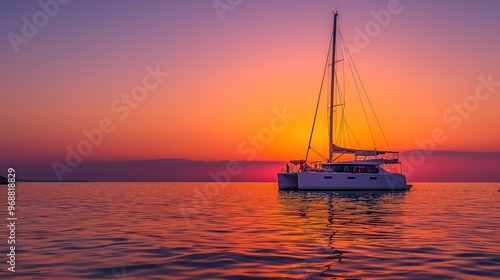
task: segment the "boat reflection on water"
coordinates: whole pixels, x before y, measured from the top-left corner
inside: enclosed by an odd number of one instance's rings
[[[401,241],[403,228],[401,226],[406,192],[382,191],[337,192],[327,191],[323,192],[285,191],[279,191],[278,198],[279,204],[282,208],[283,213],[296,213],[296,219],[288,219],[291,227],[303,229],[303,247],[294,249],[303,251],[305,260],[290,267],[285,273],[283,279],[315,279],[315,277],[341,277],[352,276],[352,271],[364,268],[354,265],[358,262],[365,264],[367,258],[374,257],[366,255],[367,247],[377,256],[370,262],[375,261],[381,253],[380,250],[387,250],[394,246],[394,242]],[[366,269],[378,270],[379,266],[386,266],[373,262],[371,267]]]

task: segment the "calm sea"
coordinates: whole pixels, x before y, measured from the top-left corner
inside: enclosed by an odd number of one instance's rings
[[[16,273],[7,272],[7,230],[5,224],[0,231],[1,279],[279,279],[500,279],[500,183],[416,183],[411,191],[395,193],[381,192],[278,192],[276,183],[230,183],[222,186],[204,183],[17,183]],[[7,224],[6,187],[0,186],[1,223]]]

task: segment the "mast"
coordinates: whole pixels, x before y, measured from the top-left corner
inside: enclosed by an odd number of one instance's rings
[[[334,13],[334,23],[332,35],[332,48],[331,79],[330,105],[329,128],[329,155],[328,162],[332,162],[332,158],[333,148],[332,146],[333,142],[333,127],[334,99],[334,90],[335,68],[335,63],[336,59],[335,55],[336,45],[336,38],[337,22],[337,18],[338,14],[336,10]]]

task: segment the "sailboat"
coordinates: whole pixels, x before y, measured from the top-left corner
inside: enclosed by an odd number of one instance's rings
[[[331,49],[331,73],[329,107],[328,156],[325,163],[316,163],[313,168],[307,162],[318,109],[317,107],[305,160],[291,160],[292,169],[287,165],[287,169],[277,174],[279,190],[349,190],[354,191],[377,190],[391,191],[408,190],[413,186],[408,184],[405,176],[402,172],[402,165],[399,159],[399,152],[389,150],[344,148],[335,144],[333,140],[334,136],[335,81],[336,73],[335,66],[337,62],[336,57],[337,34],[338,30],[337,25],[338,12],[334,12],[334,19],[332,37],[329,55]],[[342,160],[346,155],[350,160]]]

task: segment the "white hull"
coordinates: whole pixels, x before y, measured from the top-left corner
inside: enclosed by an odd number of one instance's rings
[[[305,190],[384,190],[388,191],[401,190],[409,190],[412,186],[407,184],[405,176],[401,174],[389,173],[368,174],[366,173],[345,173],[321,172],[307,171],[309,172],[287,173],[278,173],[278,183],[279,189],[286,190],[286,189]]]

